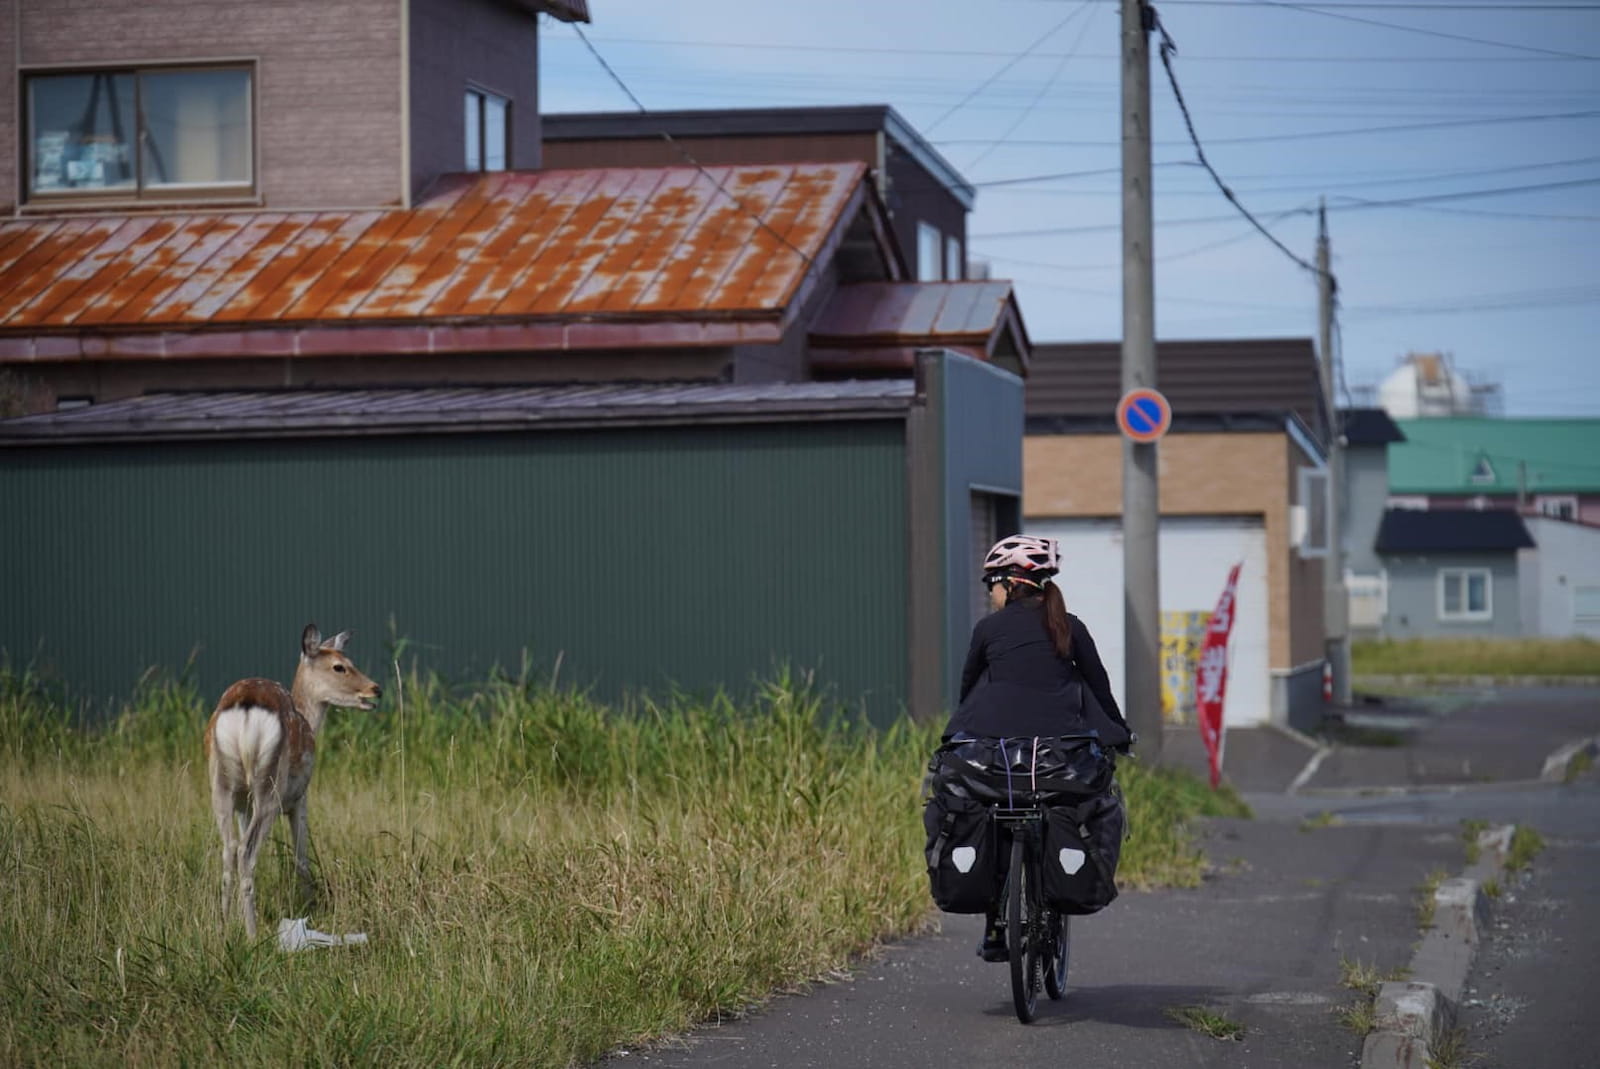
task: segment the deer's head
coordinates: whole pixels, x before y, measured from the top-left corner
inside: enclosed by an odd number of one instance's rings
[[[307,699],[318,704],[372,710],[381,694],[381,688],[359,670],[342,651],[350,636],[350,631],[342,631],[324,640],[315,624],[308,624],[302,635],[301,663],[296,678],[296,689]]]

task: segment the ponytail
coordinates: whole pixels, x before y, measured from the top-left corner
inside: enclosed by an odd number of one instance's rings
[[[1056,653],[1064,660],[1070,659],[1071,645],[1071,629],[1065,606],[1064,598],[1058,586],[1048,580],[1043,584],[1044,603],[1043,608],[1046,628]]]

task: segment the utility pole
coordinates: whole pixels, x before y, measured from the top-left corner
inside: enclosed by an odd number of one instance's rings
[[[1340,707],[1351,704],[1350,655],[1348,632],[1348,595],[1343,578],[1344,564],[1343,529],[1346,491],[1343,468],[1344,434],[1336,398],[1336,373],[1333,348],[1333,320],[1336,285],[1331,270],[1331,258],[1324,202],[1319,202],[1319,233],[1316,250],[1319,303],[1319,351],[1324,395],[1331,426],[1329,435],[1327,493],[1328,553],[1324,561],[1324,610],[1326,653],[1332,667],[1333,699]]]
[[[1149,35],[1153,27],[1153,12],[1145,0],[1121,0],[1122,206],[1123,322],[1121,373],[1123,394],[1140,387],[1156,388],[1153,264],[1153,231]],[[1124,696],[1127,720],[1140,737],[1139,749],[1152,762],[1160,762],[1163,744],[1160,669],[1157,442],[1141,443],[1123,439],[1124,630]]]

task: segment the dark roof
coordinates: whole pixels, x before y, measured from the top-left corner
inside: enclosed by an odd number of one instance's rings
[[[1406,436],[1382,408],[1355,408],[1342,410],[1340,413],[1346,444],[1352,446],[1382,446],[1392,442],[1402,442],[1406,440]]]
[[[1376,537],[1375,550],[1381,554],[1444,552],[1490,552],[1508,551],[1535,546],[1519,514],[1505,509],[1470,510],[1440,509],[1434,510],[1390,509],[1385,512]]]
[[[1316,353],[1311,338],[1268,338],[1158,341],[1156,386],[1171,403],[1174,428],[1182,426],[1186,417],[1202,416],[1208,419],[1293,414],[1323,442],[1327,428]],[[1024,400],[1030,429],[1055,425],[1057,429],[1114,429],[1114,411],[1122,393],[1120,341],[1080,343],[1039,343],[1034,346]]]
[[[412,433],[420,431],[493,431],[638,423],[740,422],[797,419],[873,418],[904,413],[914,397],[914,382],[904,379],[759,384],[677,383],[566,385],[561,386],[199,392],[153,394],[125,400],[0,421],[0,446],[37,445],[68,442]]]
[[[565,113],[543,113],[540,120],[542,141],[559,141],[674,137],[679,138],[867,133],[883,131],[970,211],[975,202],[976,190],[947,159],[928,143],[893,107],[886,105],[838,106],[790,107]]]

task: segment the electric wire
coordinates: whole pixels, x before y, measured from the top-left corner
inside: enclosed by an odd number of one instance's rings
[[[1085,0],[1082,4],[1074,10],[1021,53],[1016,55],[958,101],[921,131],[925,136],[965,106],[973,99],[1007,72],[1027,57],[1087,9],[1089,3]]]
[[[756,224],[798,255],[807,267],[813,266],[813,260],[806,252],[795,245],[740,200],[668,133],[663,130],[660,135],[669,145],[739,209],[754,220]],[[570,23],[571,27],[582,41],[599,64],[635,106],[640,114],[649,115],[648,109],[591,43],[577,23]]]

